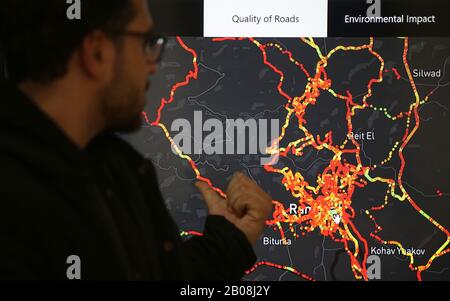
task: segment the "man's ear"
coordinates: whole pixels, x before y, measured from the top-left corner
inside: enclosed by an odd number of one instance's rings
[[[114,44],[102,31],[96,30],[85,37],[82,42],[81,46],[79,49],[79,56],[82,69],[86,76],[97,81],[101,82],[110,80],[114,69],[115,51]]]

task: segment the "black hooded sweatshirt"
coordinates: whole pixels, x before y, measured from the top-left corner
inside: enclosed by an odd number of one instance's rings
[[[239,280],[256,260],[252,247],[243,233],[221,216],[208,216],[205,223],[204,235],[184,241],[180,238],[179,231],[166,208],[158,186],[153,165],[119,137],[111,133],[98,135],[83,152],[73,144],[55,123],[42,112],[32,101],[12,84],[0,82],[0,211],[0,279],[13,280],[67,280],[67,271],[73,262],[67,259],[72,255],[79,256],[82,280]]]

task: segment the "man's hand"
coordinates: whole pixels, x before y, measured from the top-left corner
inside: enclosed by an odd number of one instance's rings
[[[202,194],[209,209],[209,214],[214,215],[219,215],[223,216],[232,223],[244,233],[252,245],[255,244],[262,233],[264,227],[265,221],[272,209],[271,197],[266,193],[253,181],[242,173],[239,172],[234,174],[232,179],[229,184],[227,190],[227,199],[224,199],[207,184],[203,182],[197,182],[196,186]]]

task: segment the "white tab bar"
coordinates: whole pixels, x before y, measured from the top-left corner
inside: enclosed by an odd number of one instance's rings
[[[204,36],[207,37],[317,37],[327,37],[328,8],[328,0],[204,0]]]

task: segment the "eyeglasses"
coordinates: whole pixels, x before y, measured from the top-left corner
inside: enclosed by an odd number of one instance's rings
[[[167,40],[164,36],[156,34],[152,31],[148,32],[124,31],[112,31],[107,33],[111,35],[122,36],[129,36],[138,38],[142,40],[143,44],[143,50],[146,56],[153,62],[158,63],[161,61]]]

